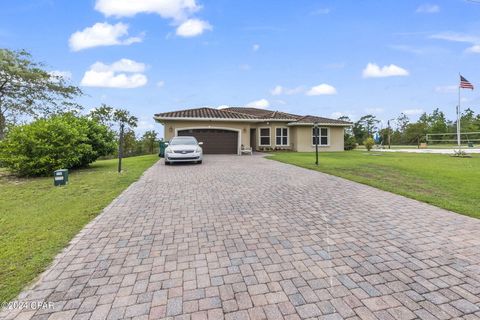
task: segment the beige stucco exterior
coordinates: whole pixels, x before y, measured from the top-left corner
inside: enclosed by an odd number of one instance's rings
[[[239,133],[238,152],[240,153],[241,146],[250,147],[250,135],[251,129],[255,129],[256,150],[281,148],[302,152],[307,152],[314,151],[315,147],[312,143],[312,126],[305,125],[293,126],[287,126],[288,122],[282,121],[256,122],[233,121],[207,120],[203,121],[199,120],[188,121],[184,120],[170,120],[168,121],[162,121],[164,125],[164,137],[167,141],[177,135],[178,130],[191,129],[215,129],[232,130]],[[328,140],[329,142],[327,146],[319,146],[319,151],[344,151],[344,127],[340,126],[320,126],[328,129]],[[276,128],[288,128],[288,145],[276,145]],[[270,128],[270,145],[260,145],[260,128]]]
[[[313,145],[312,132],[312,126],[295,126],[294,146],[294,150],[300,152],[308,152],[315,151],[315,145]],[[328,129],[328,146],[319,146],[319,151],[344,151],[344,127],[330,126],[320,126]]]

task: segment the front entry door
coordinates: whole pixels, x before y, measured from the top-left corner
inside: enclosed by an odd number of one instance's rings
[[[251,150],[256,150],[256,129],[254,128],[252,129],[250,129],[250,147],[253,149]]]

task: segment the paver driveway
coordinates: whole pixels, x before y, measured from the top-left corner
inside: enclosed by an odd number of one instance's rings
[[[54,302],[54,309],[5,313],[4,317],[43,319],[138,319],[171,317],[177,319],[301,319],[311,318],[414,319],[480,318],[480,221],[466,217],[343,179],[264,159],[259,156],[208,156],[202,165],[165,166],[160,162],[147,171],[141,180],[133,185],[80,233],[37,284],[20,299]]]

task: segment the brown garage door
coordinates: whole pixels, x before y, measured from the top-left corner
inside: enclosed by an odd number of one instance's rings
[[[193,136],[200,142],[204,142],[202,147],[205,154],[237,154],[238,138],[238,132],[226,130],[216,129],[190,129],[188,130],[179,130],[178,133],[179,136]]]

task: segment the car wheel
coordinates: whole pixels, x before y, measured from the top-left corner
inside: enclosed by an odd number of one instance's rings
[[[165,165],[170,165],[170,162],[169,161],[165,161]]]
[[[200,160],[196,162],[198,163],[196,164],[202,164],[202,160]]]

